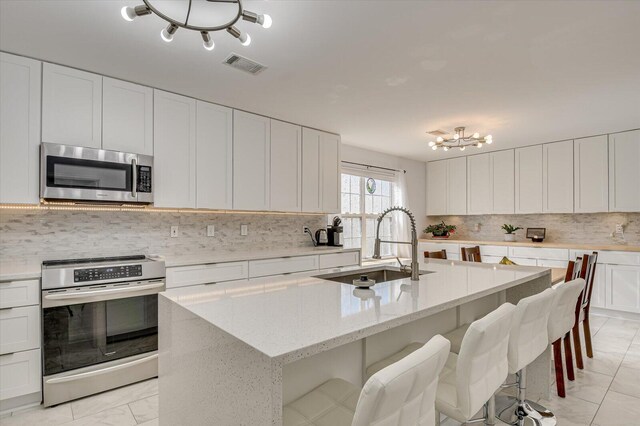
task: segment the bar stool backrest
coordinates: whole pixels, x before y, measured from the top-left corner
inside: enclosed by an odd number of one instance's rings
[[[358,400],[352,426],[376,426],[397,425],[401,426],[430,425],[435,424],[435,401],[439,375],[443,368],[448,357],[450,349],[450,342],[440,335],[436,335],[423,346],[409,355],[374,374],[365,384]]]
[[[480,249],[479,245],[474,247],[462,247],[461,250],[461,260],[463,261],[478,262],[482,262],[481,257]]]
[[[548,325],[549,342],[554,342],[565,335],[574,326],[575,320],[575,307],[579,297],[585,286],[585,280],[581,278],[567,282],[555,287],[555,296],[552,302]]]
[[[458,407],[466,418],[471,419],[502,385],[508,374],[508,360],[507,356],[509,337],[515,306],[509,303],[505,303],[490,313],[470,325],[463,338],[457,362],[456,381],[456,388],[458,399]]]
[[[432,252],[426,251],[424,253],[424,257],[427,258],[446,259],[447,259],[447,253],[445,249],[437,251],[430,251]]]

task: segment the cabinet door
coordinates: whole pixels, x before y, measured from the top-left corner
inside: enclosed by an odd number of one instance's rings
[[[467,215],[467,195],[466,191],[467,183],[467,170],[466,157],[454,158],[456,159],[447,160],[447,210],[446,214],[453,215]]]
[[[102,142],[102,148],[108,150],[122,151],[148,155],[153,155],[153,89],[143,86],[119,80],[103,77],[103,91]]]
[[[316,130],[307,128],[303,128],[302,133],[302,211],[307,212],[318,212],[322,211],[321,198],[320,151],[320,132]]]
[[[467,196],[468,198],[467,207],[469,215],[486,214],[492,213],[492,207],[493,191],[491,177],[491,158],[489,153],[485,154],[475,155],[467,157]]]
[[[543,213],[572,213],[574,209],[573,184],[574,173],[573,166],[573,141],[565,141],[561,142],[553,143],[543,145]]]
[[[39,203],[39,156],[40,134],[41,62],[0,52],[0,203]]]
[[[41,352],[39,348],[35,350],[25,351],[0,356],[0,400],[4,400],[41,391],[41,383],[42,379],[41,368]]]
[[[253,210],[260,211],[269,210],[270,144],[270,119],[265,117],[240,111],[234,110],[233,174],[233,208],[239,210]]]
[[[321,132],[320,141],[320,153],[321,191],[322,211],[328,213],[340,213],[340,137],[336,135]]]
[[[448,207],[447,196],[448,198],[448,169],[447,160],[440,160],[427,163],[427,215],[446,215]]]
[[[515,150],[515,213],[542,213],[542,172],[543,168],[542,161],[542,145],[530,146],[532,147],[519,148]]]
[[[594,279],[592,292],[591,297],[591,306],[593,307],[606,308],[606,265],[602,264],[598,264],[596,267],[596,273]]]
[[[233,109],[204,102],[196,101],[197,114],[196,123],[196,204],[197,208],[218,209],[232,209],[233,173]]]
[[[286,211],[291,212],[302,211],[302,194],[301,190],[302,180],[302,128],[299,126],[271,119],[271,145],[270,207],[274,211]]]
[[[493,153],[491,153],[491,168],[492,174],[491,181],[493,201],[492,209],[492,213],[497,214],[514,214],[515,194],[514,181],[515,169],[514,150],[506,150]]]
[[[606,294],[605,307],[611,309],[640,313],[640,267],[636,266],[616,265],[606,265]]]
[[[157,90],[154,90],[154,159],[153,182],[155,205],[159,207],[180,208],[194,208],[196,204],[196,104],[194,99],[189,98]]]
[[[608,212],[608,154],[607,135],[574,140],[574,181],[575,213],[604,212]]]
[[[101,149],[102,123],[102,76],[70,68],[44,63],[43,68],[42,115],[42,140],[46,142],[82,146]]]
[[[609,210],[619,212],[640,212],[640,130],[626,132],[609,135]]]

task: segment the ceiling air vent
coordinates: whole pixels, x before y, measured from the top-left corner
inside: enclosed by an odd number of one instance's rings
[[[261,64],[250,59],[246,58],[234,53],[232,53],[225,59],[224,63],[232,67],[249,73],[254,75],[259,73],[268,67]]]

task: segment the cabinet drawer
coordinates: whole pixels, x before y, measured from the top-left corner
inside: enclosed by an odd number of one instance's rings
[[[14,353],[0,356],[0,400],[4,400],[40,391],[41,387],[41,362],[40,349]]]
[[[0,282],[0,309],[33,305],[39,305],[39,280],[25,280],[23,281],[16,281]]]
[[[560,260],[542,259],[538,259],[537,262],[537,266],[552,268],[566,268],[568,265],[568,260]]]
[[[345,266],[360,265],[360,252],[356,251],[352,252],[338,253],[327,254],[323,254],[319,256],[319,269],[324,269],[341,267]]]
[[[453,258],[456,256],[459,258],[460,252],[460,244],[448,243],[424,242],[419,244],[419,257],[424,257],[424,251],[435,251],[446,250],[448,259],[457,260]]]
[[[484,254],[481,253],[482,261],[482,263],[497,264],[502,260],[503,256],[484,255]]]
[[[319,266],[318,263],[318,255],[311,255],[309,256],[301,256],[281,258],[270,259],[251,261],[249,263],[249,277],[251,278],[289,273],[317,270]]]
[[[604,264],[625,265],[632,266],[640,266],[640,252],[598,251],[598,264]],[[584,254],[590,254],[594,251],[584,250],[571,250],[571,255],[573,260],[577,256],[581,256]]]
[[[640,313],[640,267],[624,265],[607,265],[604,266],[606,271],[605,282],[606,291],[605,300],[605,307],[607,308],[630,312]]]
[[[36,349],[40,347],[40,335],[39,331],[40,323],[40,306],[23,307],[0,310],[0,354],[4,354],[21,351]]]
[[[509,259],[518,265],[527,266],[537,266],[537,260],[533,258],[523,258],[513,257],[509,256]]]
[[[536,259],[563,260],[569,260],[569,250],[567,249],[539,248],[533,247],[509,247],[509,256],[512,257],[531,258]]]
[[[508,246],[494,246],[486,245],[484,246],[480,246],[481,258],[482,256],[484,262],[484,256],[499,256],[501,257],[508,256]]]
[[[244,279],[248,279],[248,262],[243,261],[239,262],[231,262],[168,268],[166,272],[167,278],[167,288],[174,288],[202,284],[212,283]]]

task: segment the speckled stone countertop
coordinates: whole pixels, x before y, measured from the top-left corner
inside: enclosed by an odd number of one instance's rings
[[[466,244],[473,245],[488,245],[503,246],[524,247],[547,248],[573,249],[580,250],[609,251],[617,251],[640,252],[640,246],[628,245],[615,245],[593,244],[574,244],[546,242],[540,243],[536,243],[524,241],[513,242],[497,241],[469,240],[451,239],[436,239],[426,238],[424,239],[420,239],[419,242],[440,243]]]
[[[273,359],[286,363],[387,330],[497,292],[543,277],[550,277],[551,269],[539,267],[510,266],[428,259],[421,263],[421,274],[419,282],[412,282],[409,278],[378,284],[368,290],[360,290],[353,286],[313,277],[317,272],[305,276],[269,277],[244,283],[225,283],[173,289],[161,295]],[[344,271],[359,269],[356,267],[347,267]]]

